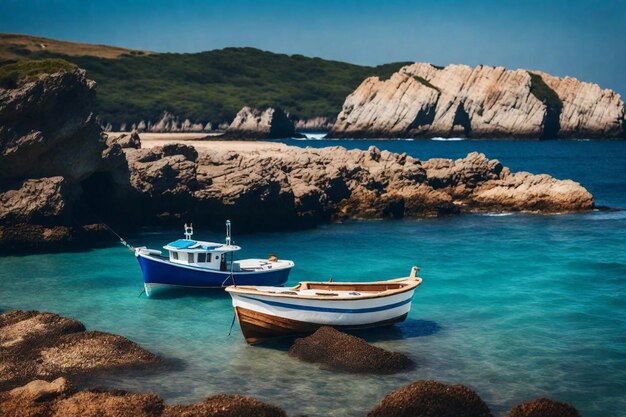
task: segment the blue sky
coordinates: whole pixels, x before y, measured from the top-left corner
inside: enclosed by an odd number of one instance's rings
[[[378,1],[307,1],[261,0],[201,1],[131,0],[127,1],[79,0],[0,0],[0,32],[24,33],[66,40],[107,44],[158,51],[192,52],[232,46],[250,46],[277,52],[293,53],[371,65],[394,61],[423,61],[443,65],[452,63],[500,65],[510,68],[540,69],[561,76],[569,75],[626,93],[626,0],[590,1],[586,0],[554,1],[519,0],[515,1],[406,1],[400,0]]]

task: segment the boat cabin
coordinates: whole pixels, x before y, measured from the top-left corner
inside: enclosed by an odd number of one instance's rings
[[[227,254],[240,250],[240,247],[233,245],[227,245],[219,243],[199,241],[188,239],[179,239],[162,247],[169,252],[169,260],[174,263],[196,266],[216,270],[226,270],[227,262]]]

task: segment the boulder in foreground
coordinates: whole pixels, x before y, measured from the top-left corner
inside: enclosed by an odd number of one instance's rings
[[[62,376],[70,376],[95,371],[143,365],[159,362],[157,357],[124,337],[107,333],[93,331],[87,332],[82,322],[50,313],[42,313],[34,311],[21,311],[17,310],[0,315],[0,389],[8,389],[36,378],[56,378]]]
[[[368,417],[493,417],[487,406],[475,392],[462,385],[448,385],[432,380],[419,380],[390,393],[368,413]]]
[[[518,405],[511,409],[507,415],[507,417],[580,417],[580,415],[574,407],[568,404],[556,401],[544,397]]]
[[[317,363],[326,369],[359,373],[372,373],[385,374],[398,372],[414,367],[413,361],[404,354],[390,351],[371,345],[361,338],[343,333],[331,327],[323,326],[310,336],[297,339],[289,350],[289,355],[307,362]]]

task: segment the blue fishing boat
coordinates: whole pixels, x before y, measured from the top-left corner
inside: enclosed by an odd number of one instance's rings
[[[141,267],[143,275],[145,292],[149,296],[152,289],[161,286],[172,286],[202,288],[218,288],[230,285],[258,285],[281,286],[287,281],[290,270],[294,267],[294,262],[287,260],[280,260],[274,255],[270,255],[268,259],[250,259],[234,260],[234,253],[242,248],[231,243],[231,223],[226,221],[226,243],[221,243],[193,240],[193,225],[185,226],[184,238],[169,243],[163,247],[168,255],[163,255],[162,251],[143,247],[135,248],[135,255]]]

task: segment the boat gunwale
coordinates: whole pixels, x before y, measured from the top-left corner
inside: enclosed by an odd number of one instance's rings
[[[303,281],[293,287],[280,287],[287,291],[291,290],[295,291],[304,284],[322,284],[331,286],[336,285],[383,285],[391,283],[408,282],[405,286],[397,289],[389,290],[368,294],[362,294],[358,296],[333,296],[331,297],[323,295],[304,295],[284,293],[270,292],[259,290],[254,286],[243,286],[231,285],[224,288],[227,292],[237,295],[261,296],[307,300],[311,300],[337,302],[383,298],[404,293],[415,289],[422,284],[422,277],[410,277],[398,278],[384,281],[362,282],[335,282]]]

